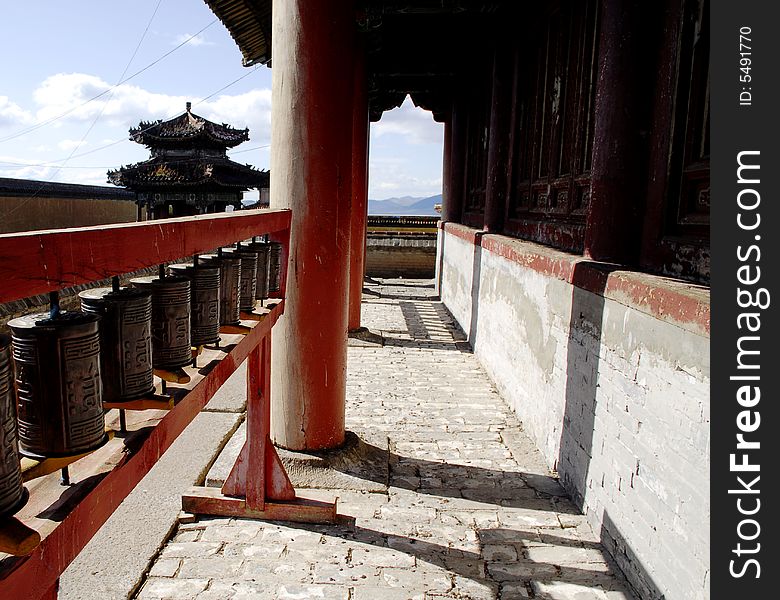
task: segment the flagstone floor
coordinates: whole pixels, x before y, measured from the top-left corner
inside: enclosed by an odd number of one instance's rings
[[[341,600],[472,599],[629,599],[634,598],[584,519],[567,498],[522,427],[491,384],[443,305],[436,300],[431,280],[380,280],[367,284],[363,305],[364,325],[384,336],[384,344],[349,347],[347,427],[363,439],[386,440],[387,477],[362,491],[353,489],[322,492],[327,496],[338,495],[343,522],[333,526],[304,526],[226,518],[203,518],[192,524],[182,525],[162,551],[136,597],[140,600],[177,599],[337,599]]]

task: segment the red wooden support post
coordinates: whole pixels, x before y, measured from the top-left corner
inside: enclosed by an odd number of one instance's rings
[[[263,352],[267,337],[261,343],[250,352],[247,362],[247,433],[246,443],[248,458],[248,476],[244,482],[247,506],[252,509],[263,510],[265,502],[265,461],[266,439],[268,435],[268,423],[262,404],[268,402],[261,389],[261,381],[263,377]]]
[[[182,499],[183,509],[190,513],[303,522],[336,522],[336,502],[331,503],[298,498],[270,438],[270,398],[271,338],[267,334],[249,354],[247,368],[247,438],[232,469],[221,490],[213,488],[193,487]]]
[[[291,242],[285,316],[274,332],[272,403],[274,407],[271,425],[273,440],[282,447],[297,450],[331,449],[344,443],[347,353],[350,216],[352,185],[352,134],[354,78],[353,74],[355,17],[353,0],[274,0],[271,36],[274,74],[271,98],[273,104],[272,135],[271,206],[292,207]]]

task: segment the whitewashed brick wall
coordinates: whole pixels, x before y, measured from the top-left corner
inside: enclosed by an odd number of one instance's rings
[[[547,460],[636,589],[642,598],[702,599],[709,598],[709,336],[696,325],[660,317],[622,298],[607,297],[576,287],[564,279],[541,272],[448,233],[440,232],[440,297],[469,337],[475,353],[505,399],[511,404]],[[573,260],[562,253],[534,246],[534,250],[559,260]]]

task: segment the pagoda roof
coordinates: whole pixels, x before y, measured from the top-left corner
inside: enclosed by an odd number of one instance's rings
[[[202,146],[224,148],[233,147],[249,139],[248,129],[237,129],[227,124],[217,124],[191,112],[191,105],[188,101],[186,110],[183,114],[169,120],[143,121],[135,128],[129,129],[130,139],[151,148],[160,147],[185,147]]]
[[[193,187],[228,188],[238,190],[253,188],[268,187],[269,181],[269,172],[235,162],[226,157],[196,158],[173,160],[158,156],[145,161],[122,167],[107,173],[108,182],[134,190]]]

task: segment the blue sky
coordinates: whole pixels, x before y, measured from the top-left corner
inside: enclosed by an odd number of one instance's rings
[[[106,185],[106,170],[148,158],[147,149],[128,140],[127,130],[142,120],[167,119],[183,113],[186,101],[192,101],[194,113],[241,128],[250,127],[250,140],[230,152],[235,161],[269,169],[271,70],[263,66],[242,68],[240,52],[226,30],[202,0],[75,0],[67,2],[51,0],[28,0],[23,3],[5,3],[0,36],[0,176]],[[401,108],[388,112],[371,129],[369,196],[374,199],[402,196],[427,196],[440,193],[443,127],[407,100]]]

